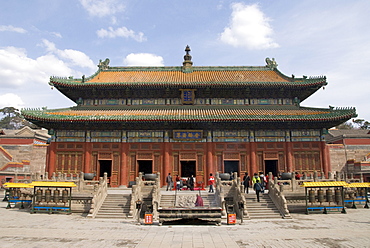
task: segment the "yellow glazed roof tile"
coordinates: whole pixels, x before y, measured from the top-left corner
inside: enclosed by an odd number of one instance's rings
[[[241,71],[194,71],[191,73],[184,73],[180,71],[102,71],[86,83],[101,83],[124,82],[130,83],[139,82],[156,82],[160,83],[165,82],[176,82],[174,83],[183,82],[197,83],[206,82],[288,82],[288,80],[274,71]]]

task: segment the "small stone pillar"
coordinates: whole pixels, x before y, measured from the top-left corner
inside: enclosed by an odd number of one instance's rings
[[[317,182],[318,180],[318,176],[317,171],[314,171],[314,175],[313,176],[314,182]]]

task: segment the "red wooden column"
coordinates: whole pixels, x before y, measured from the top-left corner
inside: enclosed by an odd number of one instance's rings
[[[85,156],[84,163],[84,169],[83,167],[84,173],[91,173],[91,156],[92,144],[90,142],[86,142],[85,144],[85,148],[84,155]]]
[[[171,172],[170,163],[170,144],[169,142],[165,142],[164,145],[164,154],[163,169],[161,173],[161,177],[162,185],[164,185],[166,184],[165,180],[169,172],[173,176]]]
[[[250,176],[253,176],[254,173],[258,173],[258,170],[256,156],[256,143],[252,142],[250,144],[250,167],[249,165],[250,169]]]
[[[207,158],[206,169],[206,174],[205,176],[207,182],[208,175],[211,173],[214,175],[215,175],[215,168],[213,158],[213,149],[212,142],[207,142],[207,155],[206,160]]]
[[[329,152],[327,147],[325,141],[322,141],[321,144],[321,151],[322,157],[321,155],[322,161],[322,168],[326,178],[328,177],[329,167],[330,169],[330,163]]]
[[[51,177],[53,172],[57,172],[55,171],[56,161],[56,142],[51,142],[51,144],[49,146],[49,151],[48,168],[48,172],[50,177]]]
[[[121,143],[121,155],[120,172],[120,185],[124,185],[128,186],[128,165],[127,160],[128,148],[128,144],[126,143]]]
[[[287,159],[286,164],[287,172],[292,172],[293,170],[293,158],[292,143],[290,142],[286,142],[286,149],[287,157],[286,155]]]

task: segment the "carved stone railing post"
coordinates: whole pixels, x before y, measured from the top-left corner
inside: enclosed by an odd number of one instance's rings
[[[279,210],[283,218],[291,218],[290,214],[288,209],[287,202],[284,195],[283,190],[284,189],[283,184],[278,184],[278,181],[276,177],[274,180],[269,180],[269,195],[271,199]],[[272,177],[272,175],[269,175],[269,178]]]
[[[90,218],[95,218],[95,217],[102,205],[108,193],[107,192],[108,188],[107,179],[107,173],[104,173],[104,176],[99,178],[99,184],[95,184],[94,187],[94,193],[91,205],[88,216]]]

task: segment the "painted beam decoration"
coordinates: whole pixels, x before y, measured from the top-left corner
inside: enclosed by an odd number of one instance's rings
[[[173,133],[173,139],[176,140],[202,140],[203,136],[203,131],[201,130],[174,130]]]

